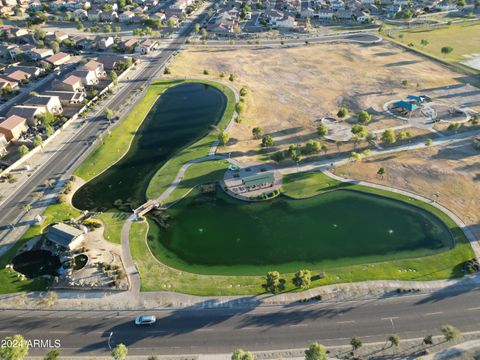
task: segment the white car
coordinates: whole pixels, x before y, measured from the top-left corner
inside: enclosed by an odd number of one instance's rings
[[[135,325],[139,326],[144,325],[151,325],[155,323],[156,321],[156,317],[152,315],[144,315],[142,316],[138,316],[135,320]]]

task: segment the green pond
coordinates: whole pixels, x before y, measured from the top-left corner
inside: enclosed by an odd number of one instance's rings
[[[158,225],[154,219],[150,219],[149,244],[156,257],[168,265],[183,270],[207,274],[263,274],[267,271],[274,270],[292,272],[302,268],[316,269],[386,260],[423,256],[447,250],[453,246],[453,239],[448,228],[437,218],[424,210],[396,200],[349,190],[338,190],[302,200],[295,200],[283,196],[270,201],[249,203],[231,199],[218,188],[216,192],[206,194],[194,193],[167,211],[171,217],[166,228]]]
[[[227,99],[223,93],[215,87],[199,83],[185,83],[167,89],[159,98],[138,130],[127,154],[116,164],[97,177],[87,183],[75,193],[72,200],[75,207],[84,210],[100,210],[105,211],[112,208],[115,200],[130,201],[141,203],[145,202],[145,192],[152,177],[159,168],[178,151],[206,135],[221,118],[226,107]]]

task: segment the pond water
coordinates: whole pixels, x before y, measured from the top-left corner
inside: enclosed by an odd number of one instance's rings
[[[45,250],[34,250],[21,253],[12,259],[13,269],[23,274],[29,278],[34,278],[43,275],[58,275],[58,270],[60,269],[61,265],[59,257],[54,255],[50,252]]]
[[[262,274],[270,270],[295,271],[303,267],[314,269],[332,266],[354,264],[422,256],[446,250],[454,244],[449,230],[439,219],[424,210],[396,200],[349,190],[338,190],[306,199],[298,200],[281,197],[266,202],[248,203],[229,198],[220,190],[210,194],[193,194],[168,211],[172,217],[167,228],[161,228],[152,220],[149,244],[157,257],[163,262],[173,267],[198,273],[233,274]]]
[[[161,166],[178,151],[203,137],[211,130],[211,126],[219,122],[224,112],[227,101],[226,96],[215,87],[199,83],[185,83],[168,89],[161,95],[135,135],[129,151],[119,162],[80,188],[74,195],[72,200],[75,207],[84,210],[100,210],[105,211],[112,208],[115,200],[120,199],[125,201],[129,198],[141,202],[145,201],[145,192],[152,177]]]

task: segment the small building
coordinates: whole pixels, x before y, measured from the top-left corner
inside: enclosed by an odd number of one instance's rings
[[[69,76],[62,80],[54,80],[52,84],[55,90],[68,91],[76,92],[77,91],[82,91],[84,90],[84,86],[80,77],[73,75],[69,75]]]
[[[86,95],[82,92],[64,91],[59,91],[49,90],[43,92],[42,95],[55,96],[59,98],[61,104],[64,106],[81,103],[84,99]]]
[[[0,133],[3,134],[7,141],[18,139],[20,137],[21,133],[28,130],[27,122],[26,119],[16,115],[12,115],[2,120],[0,118]]]
[[[47,112],[45,106],[25,105],[15,105],[8,111],[7,116],[17,115],[18,116],[25,119],[30,126],[36,126],[36,120],[37,116]]]
[[[402,100],[394,103],[393,104],[393,108],[402,109],[400,110],[406,111],[410,113],[419,108],[418,105]]]
[[[52,243],[64,249],[68,250],[72,250],[78,247],[84,239],[84,232],[74,227],[62,223],[58,223],[50,227],[46,235],[46,239]]]
[[[149,39],[147,39],[142,42],[136,47],[136,52],[138,52],[142,54],[146,54],[156,49],[157,42],[153,40]]]
[[[96,77],[100,79],[100,78],[104,78],[108,77],[104,69],[104,65],[102,63],[92,60],[90,60],[81,67],[82,69],[90,71],[94,71]]]
[[[79,69],[72,72],[72,75],[81,79],[81,81],[87,86],[91,86],[96,85],[100,82],[99,81],[98,77],[96,76],[96,72],[92,70],[83,69]]]
[[[271,172],[265,172],[267,173],[262,173],[244,177],[241,179],[243,185],[246,189],[248,191],[254,190],[254,189],[271,187],[274,185],[275,181],[274,174]]]

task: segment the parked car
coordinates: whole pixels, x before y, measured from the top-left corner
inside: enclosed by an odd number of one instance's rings
[[[152,315],[141,315],[143,316],[138,316],[135,320],[135,325],[139,326],[146,325],[151,325],[155,323],[156,321],[156,317]]]

